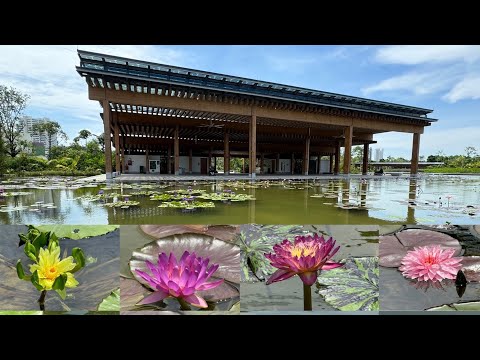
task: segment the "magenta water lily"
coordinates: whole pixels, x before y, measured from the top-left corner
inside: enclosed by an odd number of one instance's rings
[[[207,282],[219,267],[218,263],[209,265],[209,258],[197,257],[195,253],[190,253],[186,250],[178,261],[176,257],[173,253],[167,254],[163,252],[158,256],[158,261],[156,265],[147,260],[146,264],[150,271],[151,275],[135,268],[135,272],[149,284],[155,291],[143,299],[139,304],[148,304],[160,301],[168,297],[173,297],[178,299],[181,305],[186,302],[196,307],[203,308],[207,308],[208,306],[205,300],[196,292],[209,290],[215,288],[223,283],[223,279],[211,282]]]
[[[344,265],[330,260],[338,251],[340,246],[335,247],[336,241],[331,237],[327,240],[322,236],[316,234],[313,236],[296,236],[293,243],[286,239],[273,247],[274,253],[270,253],[265,255],[270,261],[272,266],[279,269],[267,280],[267,285],[280,281],[285,280],[297,274],[306,286],[310,286],[314,284],[318,276],[319,271],[324,270],[330,270]]]

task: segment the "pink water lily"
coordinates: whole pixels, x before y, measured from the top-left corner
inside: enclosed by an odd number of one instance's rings
[[[431,245],[433,246],[416,247],[412,250],[407,252],[406,256],[402,260],[402,264],[399,269],[405,277],[422,281],[441,281],[445,279],[455,279],[458,272],[462,267],[461,263],[462,259],[461,257],[454,257],[455,249],[443,248],[438,245]]]
[[[320,270],[330,270],[341,266],[344,264],[329,261],[338,251],[341,246],[335,247],[335,240],[331,237],[327,240],[317,234],[313,236],[296,236],[293,243],[286,239],[279,244],[276,244],[273,248],[274,253],[270,253],[265,255],[270,261],[271,265],[279,269],[268,279],[267,284],[268,285],[274,282],[285,280],[297,274],[305,285],[311,286],[315,283]]]
[[[148,304],[160,301],[168,297],[173,297],[187,302],[194,306],[201,308],[207,308],[208,306],[205,300],[195,292],[213,289],[223,283],[223,279],[211,282],[207,282],[220,265],[214,264],[208,267],[209,262],[209,258],[197,257],[195,253],[190,253],[186,250],[178,262],[173,252],[168,255],[164,253],[159,254],[157,266],[147,260],[146,264],[152,275],[135,268],[135,272],[148,283],[154,292],[143,299],[139,304]]]

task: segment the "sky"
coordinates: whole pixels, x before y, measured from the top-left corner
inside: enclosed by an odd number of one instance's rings
[[[96,134],[103,132],[99,103],[88,99],[86,82],[74,69],[79,63],[76,48],[171,65],[181,66],[320,90],[426,108],[435,110],[428,116],[439,120],[426,129],[421,138],[420,156],[426,156],[442,152],[447,155],[461,154],[468,145],[480,148],[480,46],[463,45],[325,46],[270,46],[266,45],[202,46],[154,46],[130,45],[118,46],[60,45],[34,46],[6,45],[0,47],[0,84],[14,87],[32,96],[24,113],[34,117],[46,117],[59,122],[71,141],[84,128]],[[378,143],[371,148],[384,148],[384,156],[411,158],[412,134],[386,133],[373,136]]]

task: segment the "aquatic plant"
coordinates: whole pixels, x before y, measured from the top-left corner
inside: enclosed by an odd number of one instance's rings
[[[235,194],[234,192],[225,190],[224,192],[220,193],[211,193],[203,194],[196,197],[207,200],[218,201],[227,201],[238,202],[250,200],[254,200],[256,199],[252,196],[254,195],[242,194]]]
[[[45,298],[48,290],[55,290],[63,300],[66,296],[66,288],[72,288],[77,287],[78,283],[73,274],[85,266],[86,261],[83,252],[80,248],[73,248],[70,256],[60,259],[60,253],[61,251],[57,236],[51,232],[41,232],[30,225],[28,234],[19,234],[20,240],[19,246],[24,245],[24,253],[33,263],[29,265],[30,275],[26,274],[20,259],[17,261],[16,268],[18,277],[23,280],[30,281],[41,294],[38,302],[40,306],[40,310],[44,310]]]
[[[198,208],[212,208],[216,205],[212,202],[187,201],[172,201],[170,202],[163,202],[157,207],[164,208],[177,208],[190,210]]]
[[[141,203],[137,201],[118,201],[116,202],[111,203],[107,203],[104,205],[111,208],[115,207],[116,209],[117,207],[124,208],[128,208],[131,206],[137,206]]]
[[[169,190],[165,192],[169,194],[180,195],[198,195],[202,194],[206,192],[206,190],[202,189],[195,189],[190,188],[186,189],[181,189]]]
[[[215,264],[208,266],[210,260],[207,258],[197,257],[195,253],[190,253],[186,250],[178,262],[173,252],[168,255],[163,252],[159,254],[157,265],[155,265],[148,260],[145,262],[152,275],[137,269],[134,270],[141,278],[145,280],[155,292],[145,297],[139,304],[149,304],[163,300],[168,297],[173,297],[178,300],[183,310],[189,310],[188,303],[196,307],[203,308],[207,308],[208,306],[205,300],[195,292],[209,290],[218,286],[223,283],[223,279],[211,282],[207,282],[214,273],[218,269],[219,265]]]
[[[271,265],[279,269],[267,280],[267,285],[298,275],[304,284],[304,310],[312,310],[311,287],[316,281],[320,270],[330,270],[344,265],[330,260],[338,251],[341,246],[335,247],[336,241],[331,237],[327,240],[322,236],[315,234],[312,236],[296,236],[293,243],[286,239],[279,244],[273,246],[274,253],[265,254],[265,257],[270,260]]]
[[[445,279],[455,279],[459,270],[462,268],[462,258],[454,256],[455,250],[450,248],[443,248],[437,245],[431,246],[415,247],[414,250],[408,251],[406,255],[402,260],[401,265],[399,269],[405,277],[412,279],[417,279],[421,281],[441,281]]]

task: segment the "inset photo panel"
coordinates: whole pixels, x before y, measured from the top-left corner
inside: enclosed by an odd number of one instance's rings
[[[119,290],[119,226],[111,225],[96,226],[82,225],[2,225],[0,233],[0,309],[0,314],[37,314],[41,315],[56,314],[119,314],[120,295]]]
[[[120,270],[121,314],[126,315],[138,314],[143,315],[190,315],[213,314],[238,315],[240,311],[240,246],[236,244],[238,240],[239,226],[223,225],[123,225],[121,229],[121,266]]]
[[[241,293],[242,313],[251,314],[277,314],[297,312],[305,313],[318,312],[340,312],[377,313],[379,309],[378,260],[378,225],[271,225],[249,224],[240,226],[241,267],[242,273]]]
[[[447,224],[432,226],[409,225],[399,226],[380,226],[379,262],[380,266],[380,308],[383,313],[402,311],[480,311],[480,225],[456,225]]]

